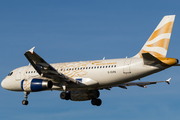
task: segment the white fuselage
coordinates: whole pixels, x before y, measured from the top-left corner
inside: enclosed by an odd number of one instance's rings
[[[79,90],[92,89],[97,89],[109,87],[124,83],[138,79],[162,70],[166,68],[160,65],[154,66],[150,66],[144,65],[143,59],[141,58],[126,58],[124,59],[111,59],[105,60],[87,61],[75,62],[61,63],[51,64],[58,72],[80,81],[79,84],[71,83],[67,84],[67,91]],[[1,85],[9,90],[16,91],[23,91],[21,87],[21,83],[23,79],[36,78],[42,78],[31,65],[27,66],[26,66],[18,68],[12,71],[12,75],[8,76],[2,81]],[[62,85],[61,83],[54,81],[53,82],[53,86],[51,90],[63,90]]]

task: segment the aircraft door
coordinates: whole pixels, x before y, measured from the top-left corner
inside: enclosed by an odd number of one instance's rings
[[[21,80],[21,76],[23,68],[23,67],[19,68],[18,67],[16,78],[17,82],[19,80]]]
[[[126,74],[130,74],[131,72],[130,66],[131,62],[132,59],[128,59],[128,57],[124,62],[123,69],[123,73]]]

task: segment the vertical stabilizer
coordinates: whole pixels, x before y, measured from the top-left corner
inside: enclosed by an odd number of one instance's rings
[[[142,59],[142,53],[149,53],[154,56],[157,57],[166,57],[167,52],[168,48],[169,42],[171,35],[172,30],[175,17],[175,15],[167,15],[169,16],[164,16],[163,18],[151,35],[147,41],[138,54],[133,57],[141,57]]]

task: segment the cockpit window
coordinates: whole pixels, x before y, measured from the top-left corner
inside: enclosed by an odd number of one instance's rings
[[[12,72],[11,72],[7,75],[10,76],[14,73]]]

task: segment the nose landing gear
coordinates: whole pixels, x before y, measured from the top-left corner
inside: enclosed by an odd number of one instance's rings
[[[22,101],[23,106],[24,105],[28,105],[29,102],[27,101],[28,95],[31,93],[29,92],[24,92],[25,96],[24,96],[25,98],[26,99]]]

